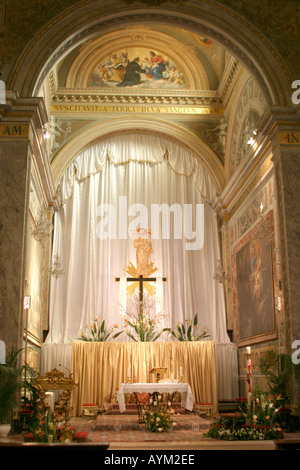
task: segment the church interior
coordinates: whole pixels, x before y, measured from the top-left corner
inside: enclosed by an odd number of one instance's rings
[[[172,448],[194,449],[225,445],[226,426],[221,437],[209,428],[216,419],[236,423],[257,408],[270,410],[261,425],[265,431],[272,411],[277,430],[254,443],[274,450],[281,442],[300,448],[300,391],[299,384],[300,338],[299,294],[300,242],[299,180],[300,176],[300,8],[297,0],[260,1],[226,0],[66,0],[50,3],[44,0],[0,0],[1,56],[0,123],[1,206],[0,215],[0,392],[7,368],[14,369],[22,386],[15,390],[17,397],[10,415],[10,434],[0,436],[0,445],[22,445],[35,440],[32,416],[47,415],[60,430],[60,444],[75,441],[82,446],[97,442],[93,432],[101,435],[109,449],[127,448],[121,419],[133,420],[137,430],[130,447],[149,448],[149,442]],[[163,408],[184,421],[189,430],[184,436],[184,423],[177,430],[152,432],[146,417],[159,396]],[[0,422],[6,417],[0,401]],[[103,432],[107,422],[113,431]],[[254,445],[250,437],[245,447]],[[233,446],[241,444],[236,436]]]

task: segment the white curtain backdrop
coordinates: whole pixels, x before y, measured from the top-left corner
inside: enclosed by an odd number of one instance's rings
[[[165,315],[160,326],[174,328],[177,322],[181,323],[198,313],[198,329],[208,327],[210,337],[215,343],[219,399],[234,399],[238,394],[237,369],[237,349],[235,344],[230,343],[226,330],[225,307],[223,286],[212,279],[220,256],[216,214],[212,206],[217,194],[213,181],[198,159],[185,148],[166,138],[131,133],[112,138],[92,146],[84,151],[69,165],[59,185],[60,209],[55,213],[53,247],[53,263],[58,255],[62,263],[63,274],[59,276],[51,275],[49,323],[49,333],[42,347],[41,362],[41,372],[45,373],[55,367],[65,372],[71,370],[72,343],[85,328],[97,318],[106,321],[107,326],[118,324],[122,330],[123,320],[120,314],[120,301],[124,303],[124,291],[123,282],[115,282],[115,277],[128,276],[123,269],[131,262],[136,266],[136,251],[131,236],[138,226],[145,228],[146,221],[139,216],[137,203],[143,214],[147,207],[148,226],[151,230],[151,209],[154,204],[171,206],[176,203],[182,210],[182,221],[191,221],[186,207],[192,208],[193,230],[196,234],[193,241],[191,235],[175,238],[178,223],[169,217],[171,231],[169,237],[162,239],[162,230],[158,239],[152,237],[153,252],[150,259],[159,270],[155,274],[156,278],[167,277],[167,282],[158,282],[159,296],[155,303]],[[115,209],[116,238],[99,239],[99,224],[106,219],[100,211],[104,204],[110,204],[111,215]],[[198,219],[204,231],[204,243],[202,249],[187,249],[187,243],[193,243],[201,238],[195,226]],[[196,217],[197,204],[204,204],[204,221]],[[122,341],[132,341],[123,333],[117,340]],[[173,340],[165,332],[160,341]]]
[[[131,262],[136,266],[136,252],[131,234],[139,224],[143,229],[147,222],[138,216],[147,208],[148,228],[152,228],[151,209],[154,204],[171,206],[176,203],[181,208],[183,225],[185,220],[190,221],[187,205],[193,210],[193,222],[194,240],[185,238],[184,228],[182,239],[174,239],[176,223],[168,216],[171,230],[169,239],[152,239],[153,252],[151,258],[158,270],[155,277],[167,277],[167,282],[163,283],[161,305],[165,316],[160,326],[174,328],[177,322],[183,322],[198,314],[198,329],[208,326],[211,341],[223,343],[229,342],[226,330],[223,286],[212,278],[220,257],[216,215],[212,205],[216,192],[212,180],[197,158],[184,148],[167,139],[137,134],[116,137],[94,145],[81,153],[67,169],[61,181],[60,188],[61,205],[55,216],[54,226],[53,259],[57,256],[62,260],[64,275],[51,277],[50,308],[50,326],[46,343],[67,344],[78,338],[79,332],[92,323],[96,317],[100,320],[105,319],[107,326],[118,324],[121,329],[123,322],[120,312],[120,285],[114,278],[125,276],[124,268]],[[109,203],[116,225],[116,234],[110,233],[107,239],[100,239],[100,224],[108,213],[101,213],[99,207]],[[204,232],[204,246],[200,249],[187,249],[188,242],[195,248],[203,228]],[[204,219],[203,224],[195,211],[197,204],[204,204]],[[118,340],[127,341],[128,337],[123,333]],[[171,340],[166,332],[160,340]],[[140,213],[134,204],[143,205]]]

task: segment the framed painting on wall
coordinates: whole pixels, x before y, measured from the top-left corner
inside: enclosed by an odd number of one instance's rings
[[[26,254],[25,267],[25,286],[24,291],[25,295],[30,295],[31,301],[31,305],[27,312],[24,309],[24,338],[27,333],[27,340],[36,346],[41,347],[42,341],[42,317],[44,309],[45,270],[45,244],[37,242],[32,234],[32,232],[35,227],[35,222],[39,216],[39,206],[40,206],[35,183],[32,177],[31,181],[29,205],[27,224]],[[27,322],[25,317],[27,314]],[[27,323],[27,332],[26,330]]]
[[[27,328],[27,335],[29,341],[38,346],[41,346],[42,341],[41,334],[41,319],[43,308],[43,291],[44,269],[44,249],[31,235],[27,239],[26,271],[25,272],[27,294],[30,294],[31,300],[31,305],[28,311]],[[32,217],[29,215],[28,226],[28,233],[31,234],[31,228],[33,225]],[[24,327],[26,323],[24,318]]]
[[[259,235],[265,220],[258,223],[237,245],[234,250],[233,257],[233,263],[234,283],[233,287],[234,299],[234,313],[236,325],[236,338],[239,346],[253,344],[277,338],[276,310],[275,309],[275,291],[276,279],[274,266],[275,264],[273,246],[273,213],[272,211],[265,217],[271,230],[269,241],[262,239]]]

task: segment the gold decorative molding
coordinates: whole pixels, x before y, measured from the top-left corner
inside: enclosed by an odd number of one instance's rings
[[[50,88],[53,106],[57,104],[77,103],[80,104],[84,103],[107,104],[166,104],[185,105],[210,106],[222,106],[222,102],[218,95],[218,92],[213,90],[197,91],[192,91],[188,90],[179,92],[161,90],[155,93],[147,91],[145,92],[133,90],[127,91],[122,91],[122,93],[117,93],[108,89],[101,91],[97,89],[96,92],[90,89],[61,89],[55,92],[50,82]]]
[[[223,103],[230,89],[239,68],[239,61],[235,59],[233,59],[233,63],[228,75],[226,82],[222,88],[220,98]]]
[[[252,167],[241,181],[240,183],[230,195],[225,193],[224,197],[229,196],[229,199],[222,206],[220,213],[220,224],[228,223],[237,211],[256,187],[260,180],[262,180],[271,169],[273,166],[273,155],[272,151],[266,158],[266,153],[270,151],[270,143],[260,156],[259,160]],[[234,199],[237,202],[233,203]],[[266,159],[264,162],[264,157]]]
[[[14,138],[12,139],[21,138],[28,138],[29,134],[29,125],[27,124],[14,124],[2,123],[4,124],[0,124],[0,138]]]
[[[283,133],[279,133],[279,144],[282,145],[296,146],[300,146],[300,132],[281,132]]]
[[[34,383],[34,385],[38,390],[42,389],[43,390],[73,390],[77,385],[74,381],[72,375],[69,377],[65,377],[63,373],[55,368],[43,376],[38,375]]]
[[[270,155],[267,159],[261,166],[258,171],[252,179],[251,182],[238,200],[238,201],[233,207],[230,212],[230,218],[235,214],[238,209],[247,198],[257,185],[265,176],[270,170],[273,166],[272,155],[271,153]]]
[[[74,113],[78,114],[87,113],[110,113],[151,114],[194,115],[223,115],[224,109],[220,107],[184,106],[176,106],[172,105],[168,106],[162,105],[145,105],[141,106],[137,105],[103,105],[94,103],[96,104],[59,104],[51,106],[51,112],[56,113]]]

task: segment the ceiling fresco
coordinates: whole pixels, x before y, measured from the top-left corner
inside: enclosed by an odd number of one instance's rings
[[[93,72],[89,83],[89,87],[120,87],[149,88],[176,88],[186,88],[186,81],[184,73],[181,69],[168,55],[142,47],[131,47],[133,48],[122,49],[108,56],[98,64]]]
[[[144,24],[142,25],[129,25],[124,29],[107,31],[84,42],[78,46],[68,55],[64,58],[56,69],[58,87],[72,89],[113,89],[117,92],[120,88],[124,91],[131,88],[135,90],[141,89],[158,90],[217,90],[230,56],[221,45],[202,35],[193,33],[180,28]]]

